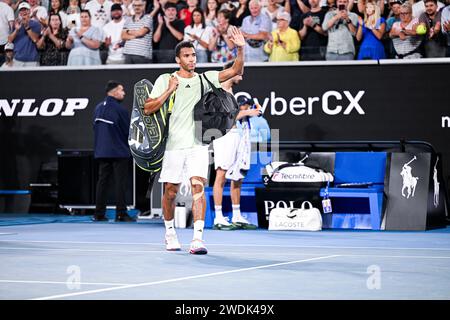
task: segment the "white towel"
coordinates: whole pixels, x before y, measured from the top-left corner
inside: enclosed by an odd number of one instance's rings
[[[248,121],[243,121],[242,126],[242,134],[237,151],[235,161],[227,171],[226,174],[226,178],[234,181],[238,181],[244,179],[247,173],[250,168],[251,150],[250,131],[250,127]]]

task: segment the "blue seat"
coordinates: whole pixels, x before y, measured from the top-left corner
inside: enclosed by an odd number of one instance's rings
[[[241,212],[246,213],[251,223],[257,225],[257,218],[255,194],[255,188],[263,186],[262,171],[265,167],[266,164],[271,162],[271,152],[251,152],[251,164],[250,168],[242,182],[241,191]],[[205,221],[205,228],[212,228],[213,226],[215,214],[214,210],[213,187],[205,187],[206,208]],[[227,198],[231,196],[230,184],[228,180],[224,187],[223,194],[223,200],[222,211],[225,217],[231,215],[231,200]]]
[[[369,187],[359,188],[346,187],[344,188],[332,187],[328,188],[328,195],[332,202],[333,211],[336,209],[333,203],[335,203],[351,212],[324,214],[324,228],[339,228],[380,230],[381,226],[385,173],[387,152],[336,152],[334,175],[335,179],[334,184],[351,183],[371,183]],[[368,199],[368,212],[358,212],[358,210],[363,211],[365,206],[363,199]],[[325,188],[321,188],[320,194],[323,198],[326,195]]]

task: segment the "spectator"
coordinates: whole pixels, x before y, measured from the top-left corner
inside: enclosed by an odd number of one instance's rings
[[[268,0],[268,6],[264,8],[262,8],[262,13],[267,15],[271,21],[272,23],[272,30],[277,28],[278,27],[277,22],[277,17],[278,13],[281,13],[285,11],[284,7],[283,6],[279,4],[277,0]]]
[[[447,57],[450,57],[450,5],[448,5],[442,10],[441,15],[441,23],[442,31],[447,37]]]
[[[145,7],[145,1],[141,0],[133,0],[133,9],[135,13],[132,17],[126,20],[121,34],[122,40],[125,41],[123,52],[126,64],[142,64],[151,63],[153,50],[152,44],[153,28],[153,20],[151,16],[144,13]]]
[[[184,40],[191,41],[194,43],[198,63],[204,63],[208,62],[208,53],[209,43],[212,36],[212,28],[205,25],[205,19],[202,9],[196,8],[192,13],[192,21],[190,25],[185,28],[184,33]]]
[[[358,25],[356,37],[358,41],[362,40],[357,59],[362,60],[370,59],[375,60],[384,59],[386,58],[384,46],[381,40],[385,32],[386,25],[384,18],[381,17],[380,8],[374,3],[370,2],[366,2],[366,9],[364,15],[364,21]]]
[[[437,0],[425,0],[425,12],[423,12],[419,18],[419,23],[426,27],[427,31],[424,41],[425,57],[429,58],[436,57],[445,57],[447,49],[447,40],[445,35],[441,32],[442,28],[441,23],[441,12],[438,13]]]
[[[387,54],[387,57],[391,59],[395,58],[395,55],[393,47],[392,40],[389,36],[390,31],[394,23],[400,21],[400,10],[402,2],[399,0],[392,0],[389,2],[389,6],[391,10],[388,18],[386,21],[386,30],[383,41],[384,42],[385,50]]]
[[[230,11],[225,9],[226,10],[220,10],[218,14],[217,21],[218,23],[216,28],[212,32],[212,36],[210,40],[209,47],[210,52],[211,50],[211,62],[217,63],[218,62],[225,63],[235,59],[237,55],[237,50],[234,44],[230,39],[228,35],[229,23],[231,14]]]
[[[28,2],[31,8],[30,9],[30,15],[31,19],[42,23],[45,25],[48,14],[46,7],[40,5],[39,0],[28,0]]]
[[[111,10],[112,2],[109,0],[91,0],[87,2],[84,9],[89,10],[91,16],[92,26],[99,28],[101,30],[107,22],[109,22],[111,14]]]
[[[310,11],[308,0],[286,0],[286,2],[289,2],[290,13],[291,15],[291,22],[290,27],[295,30],[298,30],[300,27],[300,19],[302,15]]]
[[[251,15],[244,18],[241,30],[246,41],[245,54],[245,61],[249,61],[262,62],[267,60],[267,57],[264,51],[264,44],[269,38],[272,27],[271,22],[267,15],[262,14],[259,0],[250,0],[249,7]]]
[[[385,4],[384,5],[384,0],[358,0],[357,3],[357,8],[359,13],[363,15],[366,13],[366,4],[370,2],[375,2],[379,9],[380,15],[384,12],[384,8]],[[348,10],[351,11],[351,9]]]
[[[5,60],[1,67],[4,68],[10,68],[15,66],[14,61],[14,44],[10,43],[7,43],[4,47],[5,56]]]
[[[14,30],[14,19],[15,21],[14,10],[10,6],[11,0],[0,0],[0,65],[2,65],[4,61],[5,47],[8,41],[8,37],[10,30]]]
[[[326,0],[324,6],[322,6],[326,12],[336,10],[337,8],[336,0]]]
[[[394,23],[392,27],[390,32],[390,36],[393,42],[393,46],[395,53],[395,58],[400,59],[413,59],[422,57],[421,49],[420,48],[422,40],[422,37],[416,34],[416,29],[419,23],[418,18],[413,18],[411,5],[409,3],[405,3],[401,5],[400,13],[400,17],[401,21]]]
[[[115,81],[108,81],[106,88],[107,97],[96,106],[94,114],[94,156],[99,165],[99,177],[96,188],[96,206],[93,221],[107,221],[106,214],[106,207],[109,183],[110,185],[112,176],[114,181],[116,212],[116,216],[115,221],[130,222],[136,221],[127,214],[126,200],[126,196],[128,177],[128,165],[131,154],[128,144],[128,134],[130,119],[128,112],[121,104],[125,96],[123,85]]]
[[[218,7],[218,1],[216,0],[208,0],[207,3],[205,11],[205,21],[206,25],[212,27],[216,27],[217,23],[217,14],[219,10]]]
[[[124,42],[122,39],[122,32],[124,28],[125,20],[123,17],[123,9],[121,5],[117,3],[114,3],[111,8],[111,21],[106,24],[103,28],[103,30],[105,37],[105,45],[108,49],[108,55],[106,60],[106,64],[121,64],[125,63],[125,58],[123,54],[123,50]]]
[[[327,47],[326,60],[354,60],[355,50],[353,37],[356,35],[356,30],[358,22],[362,23],[362,19],[358,17],[355,13],[348,11],[348,0],[337,0],[338,9],[334,11],[330,11],[326,14],[322,25],[322,29],[328,32],[328,42]]]
[[[301,41],[300,60],[325,60],[325,56],[327,43],[327,33],[322,28],[323,21],[328,10],[324,7],[320,7],[320,0],[309,0],[310,7],[310,11],[304,14],[300,18],[300,26],[299,33]]]
[[[419,1],[413,4],[412,7],[412,14],[413,18],[420,18],[421,15],[424,11],[425,13],[425,1],[423,0],[419,0]],[[440,11],[445,6],[442,2],[438,1],[437,0],[438,11]]]
[[[49,14],[56,14],[60,15],[62,23],[62,27],[65,28],[67,27],[67,15],[65,11],[64,13],[63,7],[62,0],[51,0],[51,6]]]
[[[79,28],[81,24],[80,19],[80,14],[81,10],[79,2],[79,0],[69,0],[69,5],[66,10],[67,18],[67,28],[70,30],[76,27],[78,27]]]
[[[390,15],[386,21],[386,32],[390,32],[391,29],[393,24],[396,22],[400,21],[400,9],[402,2],[399,0],[391,0],[389,3],[390,9],[391,7],[391,11]]]
[[[289,13],[285,12],[279,12],[276,18],[277,22],[277,28],[272,31],[269,41],[265,44],[264,48],[265,52],[269,54],[269,61],[273,62],[288,61],[299,61],[299,57],[300,41],[298,33],[293,29],[289,27],[290,20],[291,18]]]
[[[164,17],[158,14],[158,26],[155,32],[154,37],[154,42],[158,44],[158,49],[155,55],[158,63],[175,63],[175,55],[174,48],[179,42],[183,40],[184,36],[184,21],[176,19],[177,13],[176,5],[170,2],[167,2],[164,7]]]
[[[31,19],[31,7],[27,2],[23,2],[18,5],[19,17],[14,24],[14,30],[8,37],[8,42],[13,43],[14,45],[14,67],[27,67],[38,66],[39,56],[35,43],[36,44],[39,39],[41,28],[40,23]]]
[[[198,8],[198,0],[187,0],[187,2],[188,8],[183,9],[179,11],[179,18],[184,22],[185,26],[186,27],[190,25],[191,25],[192,17],[192,13],[194,9]]]
[[[248,1],[250,0],[239,0],[239,5],[237,9],[233,10],[231,15],[230,24],[239,27],[241,27],[244,18],[250,15],[250,10],[248,6]]]
[[[80,28],[74,28],[70,30],[68,38],[66,42],[66,48],[71,50],[69,54],[67,65],[71,66],[80,65],[100,65],[101,63],[99,48],[103,39],[103,31],[91,24],[91,16],[88,10],[82,9],[80,15],[81,24]]]
[[[40,60],[40,66],[57,66],[66,65],[67,63],[68,52],[65,46],[68,34],[67,29],[63,28],[62,23],[61,16],[57,13],[51,13],[49,17],[49,22],[47,27],[43,30],[42,35],[37,44],[38,49],[41,51]]]

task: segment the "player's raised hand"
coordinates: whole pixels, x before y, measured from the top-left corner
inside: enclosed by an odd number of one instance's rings
[[[245,44],[245,40],[243,35],[239,28],[238,28],[234,26],[230,26],[228,32],[229,37],[232,42],[238,47],[243,47]]]

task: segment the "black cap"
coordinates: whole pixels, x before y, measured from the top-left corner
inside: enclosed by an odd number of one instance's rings
[[[114,80],[110,80],[110,82],[109,80],[106,86],[106,93],[108,93],[112,90],[119,86],[119,85],[123,85],[122,84]]]
[[[115,10],[118,10],[123,11],[121,4],[115,3],[111,6],[111,12]]]
[[[253,105],[254,103],[253,99],[245,97],[246,96],[239,96],[237,100],[238,104],[239,107],[245,105]]]

